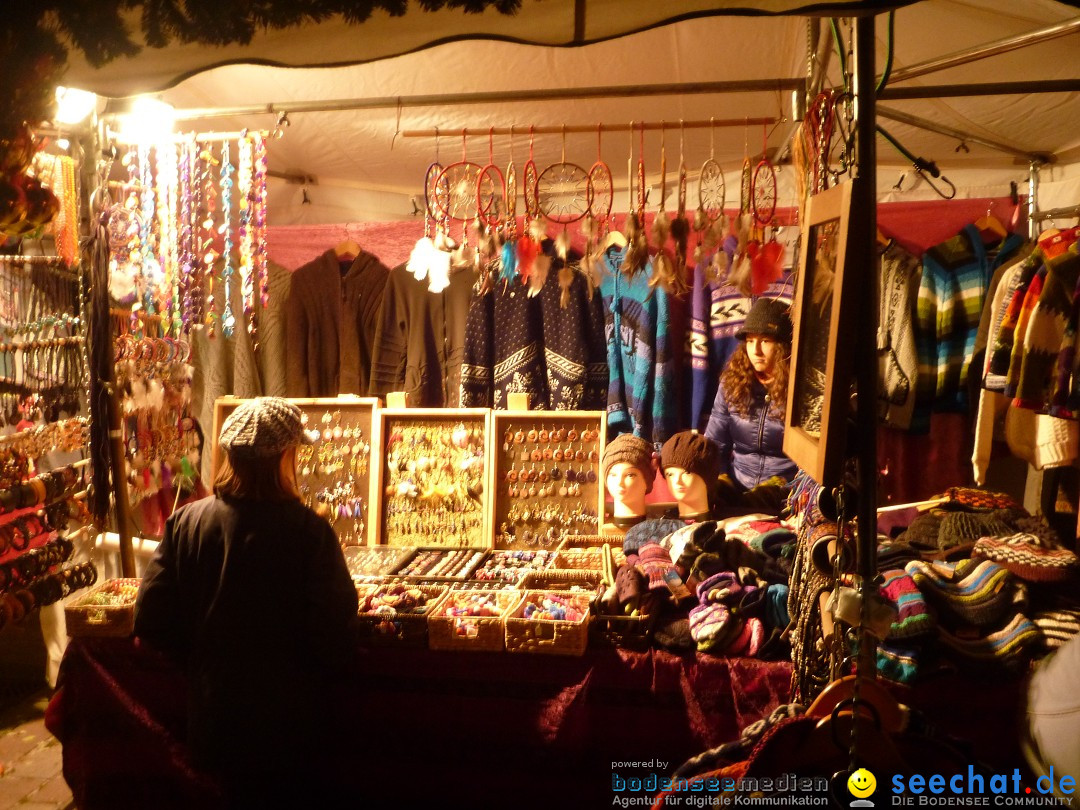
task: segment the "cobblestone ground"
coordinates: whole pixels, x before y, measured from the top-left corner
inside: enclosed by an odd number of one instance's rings
[[[49,697],[48,689],[43,688],[0,714],[0,810],[12,808],[40,810],[64,810],[75,807],[71,793],[61,773],[62,764],[61,745],[44,727],[44,713]]]

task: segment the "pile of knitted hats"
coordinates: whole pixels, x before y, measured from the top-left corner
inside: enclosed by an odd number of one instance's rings
[[[749,584],[741,581],[734,571],[721,571],[702,581],[697,587],[698,603],[689,613],[690,633],[699,651],[717,655],[753,657],[759,655],[765,650],[767,641],[783,631],[791,621],[787,611],[787,584]]]

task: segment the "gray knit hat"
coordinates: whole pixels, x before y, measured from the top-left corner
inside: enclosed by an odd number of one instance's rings
[[[742,340],[751,334],[768,336],[782,343],[792,344],[793,326],[790,315],[789,305],[778,299],[762,297],[757,299],[752,306],[743,324],[735,333],[735,338]]]
[[[269,458],[280,454],[292,444],[312,444],[312,438],[303,430],[302,413],[297,406],[280,397],[258,397],[244,402],[232,412],[223,424],[218,443],[231,454],[246,458]]]
[[[647,440],[626,432],[607,443],[602,460],[601,481],[606,482],[609,469],[619,463],[627,463],[640,470],[646,483],[646,493],[651,492],[656,473],[653,463],[653,447]]]

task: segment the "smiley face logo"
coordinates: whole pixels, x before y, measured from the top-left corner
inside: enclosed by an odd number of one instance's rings
[[[857,798],[863,799],[871,795],[876,790],[876,778],[870,771],[864,768],[860,768],[852,773],[849,777],[847,784],[849,792]]]

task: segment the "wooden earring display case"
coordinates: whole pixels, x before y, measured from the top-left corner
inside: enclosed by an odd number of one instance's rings
[[[375,398],[340,397],[336,398],[297,398],[287,400],[301,409],[306,417],[305,430],[319,432],[319,439],[314,444],[301,446],[297,452],[297,481],[304,503],[331,521],[343,547],[373,545],[375,526],[370,504],[377,503],[376,471],[372,470],[372,450],[381,445],[377,432],[379,424],[375,416],[379,401]],[[212,459],[215,478],[220,461],[217,437],[226,418],[246,399],[223,397],[215,401]]]
[[[490,412],[485,409],[406,409],[378,410],[380,445],[376,542],[389,546],[490,548]]]
[[[600,480],[600,464],[606,440],[606,414],[602,411],[492,411],[492,424],[494,509],[491,529],[494,548],[517,549],[556,548],[565,535],[597,534],[597,518],[603,514],[603,489]]]

